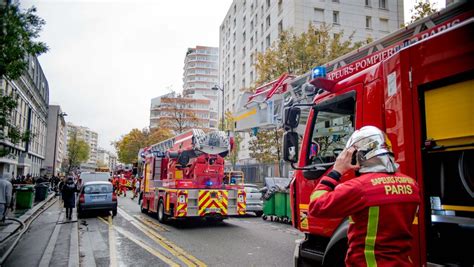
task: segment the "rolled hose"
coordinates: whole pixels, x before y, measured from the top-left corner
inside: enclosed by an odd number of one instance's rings
[[[46,208],[42,207],[42,210],[38,212],[30,219],[26,225],[22,222],[19,220],[15,218],[6,218],[9,220],[20,222],[23,228],[18,234],[12,245],[10,247],[0,259],[0,266],[3,266],[4,263],[17,245],[19,241],[23,235],[29,228],[32,222],[40,215],[46,210],[54,204],[57,200],[55,197],[53,201],[49,204],[48,204]],[[7,241],[14,237],[14,233],[1,242],[2,243]]]
[[[0,245],[5,243],[9,241],[15,234],[18,229],[26,227],[25,226],[25,225],[21,220],[14,218],[5,218],[5,220],[9,220],[17,222],[20,224],[20,227],[2,240],[0,241]]]

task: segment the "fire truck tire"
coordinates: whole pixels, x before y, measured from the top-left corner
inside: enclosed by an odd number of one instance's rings
[[[112,210],[112,213],[113,217],[117,216],[117,208],[116,208]]]
[[[162,199],[160,199],[158,206],[158,213],[157,211],[158,221],[161,223],[166,223],[168,219],[168,216],[165,214],[164,209],[164,204]]]
[[[148,209],[145,209],[144,206],[145,203],[142,203],[141,208],[141,212],[146,214],[147,212],[148,214]]]
[[[263,213],[263,211],[259,211],[255,212],[256,217],[261,217]]]

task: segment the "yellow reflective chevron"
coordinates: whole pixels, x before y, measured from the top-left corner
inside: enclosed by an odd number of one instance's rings
[[[227,190],[200,190],[198,198],[198,215],[203,216],[209,213],[218,213],[222,215],[227,215],[228,199],[228,194]]]

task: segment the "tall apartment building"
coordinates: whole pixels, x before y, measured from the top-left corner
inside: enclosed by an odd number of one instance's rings
[[[211,117],[211,114],[216,112],[211,112],[211,100],[204,97],[200,98],[196,95],[191,98],[178,95],[174,92],[158,97],[151,99],[150,118],[150,129],[156,128],[161,126],[171,128],[175,133],[179,133],[191,128],[212,129],[217,129],[217,117]]]
[[[97,167],[98,151],[98,134],[87,127],[74,125],[68,122],[67,125],[67,133],[68,133],[67,137],[68,143],[70,138],[69,133],[70,131],[75,130],[78,132],[78,137],[84,140],[88,144],[90,149],[89,153],[89,157],[87,161],[80,166],[82,171],[93,171]]]
[[[278,40],[279,33],[284,30],[291,29],[297,34],[307,30],[309,22],[317,26],[324,23],[332,26],[332,33],[338,33],[343,30],[345,38],[354,32],[353,41],[364,41],[368,38],[377,39],[397,29],[404,23],[403,14],[403,0],[275,0],[234,0],[229,9],[220,27],[219,57],[220,83],[224,84],[225,110],[235,111],[240,89],[250,87],[258,76],[254,66],[257,53],[265,51],[274,42]]]
[[[201,99],[206,98],[211,100],[210,109],[210,124],[217,125],[217,122],[221,113],[222,107],[219,106],[219,91],[211,89],[216,85],[218,85],[218,67],[219,57],[218,59],[219,50],[217,47],[197,46],[194,48],[189,48],[186,54],[184,63],[183,84],[183,96],[186,98],[190,98]]]
[[[65,140],[66,130],[66,123],[64,118],[65,114],[62,111],[60,105],[50,105],[48,112],[47,131],[46,152],[44,166],[47,175],[57,175],[62,168],[62,163],[66,153],[66,144]]]
[[[12,94],[18,97],[17,101],[18,105],[11,115],[12,122],[23,132],[29,130],[34,136],[27,142],[21,142],[15,145],[8,141],[4,140],[0,140],[0,146],[9,148],[11,152],[8,156],[0,158],[0,175],[10,176],[25,175],[40,176],[46,151],[47,122],[49,99],[49,89],[48,82],[37,58],[30,56],[28,59],[28,67],[24,74],[17,80],[10,80],[4,77],[0,77],[0,88],[1,94],[8,95]]]

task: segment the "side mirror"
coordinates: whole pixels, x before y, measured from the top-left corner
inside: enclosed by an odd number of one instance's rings
[[[293,163],[297,163],[298,161],[298,150],[299,146],[298,141],[298,134],[295,132],[285,132],[283,136],[283,159],[288,162]]]
[[[326,171],[327,169],[323,167],[319,167],[319,166],[314,168],[306,170],[303,171],[303,177],[307,179],[308,180],[313,180],[317,179],[323,175]]]
[[[287,130],[298,128],[301,111],[302,110],[298,107],[287,107],[286,109],[285,107],[284,118],[284,128]]]

